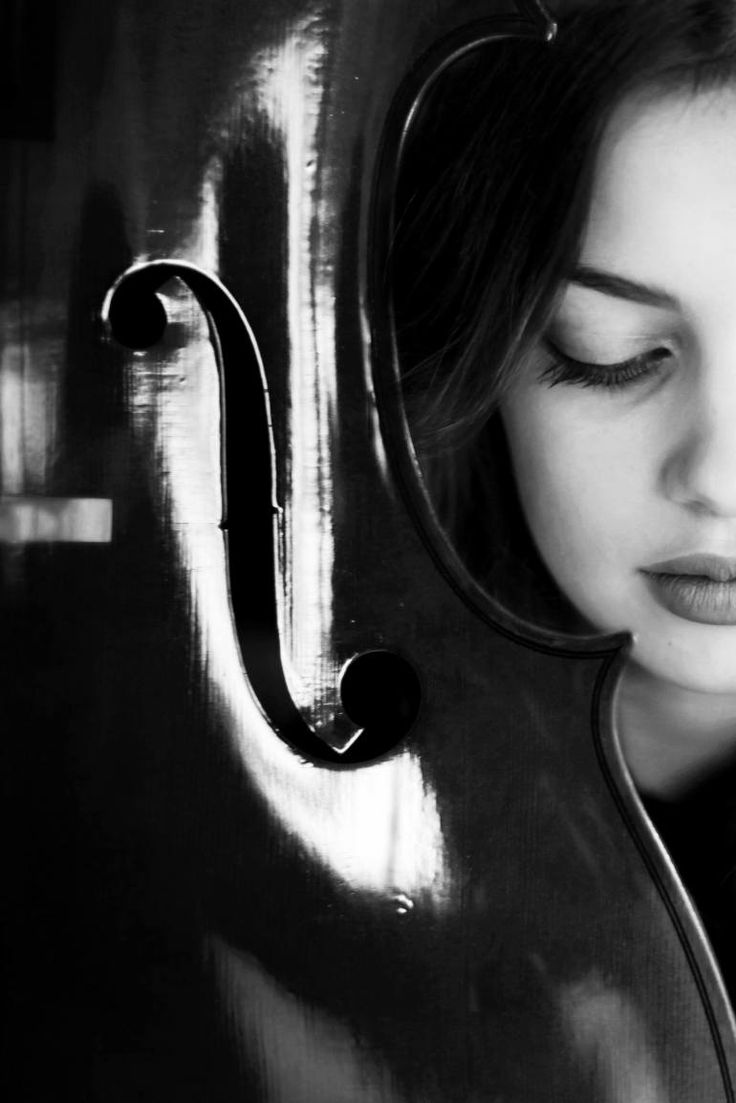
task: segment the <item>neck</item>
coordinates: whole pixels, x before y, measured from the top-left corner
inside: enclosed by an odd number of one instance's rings
[[[701,693],[663,682],[630,662],[624,674],[619,695],[617,718],[623,753],[637,788],[644,794],[666,799],[675,799],[685,794],[736,756],[736,695]]]

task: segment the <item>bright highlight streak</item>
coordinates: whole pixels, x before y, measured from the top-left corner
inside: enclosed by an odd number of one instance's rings
[[[293,460],[282,475],[290,480],[288,512],[284,516],[282,577],[289,589],[278,595],[283,667],[292,697],[314,728],[331,725],[339,705],[336,688],[342,663],[333,653],[333,612],[332,608],[334,479],[333,470],[336,380],[335,292],[334,287],[335,217],[324,194],[329,193],[319,141],[319,129],[324,107],[324,84],[321,71],[327,59],[327,47],[320,23],[311,15],[293,25],[280,44],[260,57],[257,87],[260,107],[282,144],[287,191],[287,308],[290,355],[288,389],[293,413],[288,428]]]
[[[449,869],[436,795],[425,779],[419,759],[408,750],[384,762],[353,769],[323,769],[301,759],[273,732],[255,699],[244,672],[230,604],[225,541],[219,526],[222,510],[220,383],[205,316],[190,291],[174,280],[158,293],[165,299],[172,332],[187,331],[185,347],[160,347],[155,364],[143,354],[133,368],[132,413],[142,432],[154,422],[161,468],[161,495],[176,534],[182,570],[188,581],[198,636],[197,652],[205,657],[213,712],[223,716],[236,768],[246,771],[284,832],[296,839],[308,857],[330,870],[348,888],[384,895],[401,915],[422,902],[441,909],[450,899]],[[289,502],[293,505],[282,577],[293,582],[293,590],[279,595],[286,649],[297,657],[304,692],[296,702],[312,702],[318,685],[329,684],[337,695],[339,666],[332,681],[325,676],[325,667],[331,662],[333,535],[331,526],[333,441],[329,437],[335,385],[334,333],[331,320],[332,273],[327,259],[314,270],[306,260],[315,211],[310,191],[308,163],[316,148],[317,92],[285,91],[290,81],[311,83],[325,48],[297,29],[276,54],[263,58],[260,71],[261,104],[283,141],[289,180],[289,261],[288,314],[294,411],[293,480]],[[187,263],[216,271],[218,172],[214,164],[201,189],[202,226],[189,235]],[[295,105],[312,95],[307,118]],[[325,241],[320,252],[326,259],[331,251]],[[284,609],[293,611],[284,625]],[[302,418],[305,406],[314,416]]]

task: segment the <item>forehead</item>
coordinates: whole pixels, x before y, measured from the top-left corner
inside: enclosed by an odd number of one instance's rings
[[[736,88],[730,86],[702,92],[641,93],[624,100],[615,110],[605,132],[597,159],[589,214],[580,261],[669,287],[675,282],[685,290],[713,266],[732,275],[736,287]]]

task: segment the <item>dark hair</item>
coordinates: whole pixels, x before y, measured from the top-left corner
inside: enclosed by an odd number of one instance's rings
[[[570,627],[570,618],[535,553],[516,502],[501,429],[494,412],[513,372],[544,331],[566,272],[574,266],[586,220],[597,149],[613,110],[628,94],[644,88],[702,90],[736,79],[736,0],[574,0],[552,8],[560,27],[553,43],[508,39],[480,48],[449,68],[432,87],[410,135],[399,188],[393,271],[395,315],[406,405],[417,449],[436,508],[469,567],[494,592],[508,592],[507,568],[513,565],[515,602],[520,591],[519,570],[536,590],[546,590],[545,611],[522,602],[521,614]]]

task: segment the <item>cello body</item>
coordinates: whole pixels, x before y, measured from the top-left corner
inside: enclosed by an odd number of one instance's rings
[[[547,41],[554,29],[538,4],[360,0],[72,1],[53,18],[28,0],[7,15],[14,65],[2,138],[3,251],[0,446],[1,669],[8,818],[6,1077],[30,1100],[252,1100],[256,1103],[534,1103],[538,1100],[669,1103],[734,1100],[736,1037],[722,982],[697,916],[640,804],[622,760],[610,717],[625,640],[567,638],[526,624],[479,589],[443,535],[421,481],[400,400],[388,270],[397,181],[405,138],[437,76],[467,54],[511,35]]]

